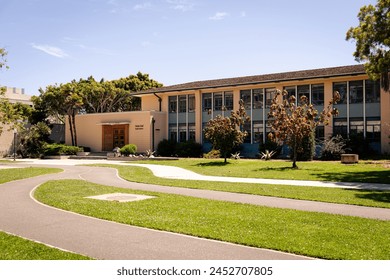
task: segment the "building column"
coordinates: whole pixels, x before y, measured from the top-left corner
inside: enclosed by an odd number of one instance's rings
[[[381,153],[390,153],[390,108],[390,92],[387,92],[382,89],[381,90],[380,96],[381,108]]]
[[[328,81],[324,83],[324,107],[325,109],[331,100],[332,100],[333,96],[333,83],[330,81]],[[333,116],[331,116],[329,120],[329,124],[325,126],[324,127],[324,134],[325,140],[333,135]],[[319,114],[321,113],[320,111]]]
[[[200,90],[196,90],[194,91],[195,99],[195,141],[198,143],[202,143],[202,97],[201,92]]]

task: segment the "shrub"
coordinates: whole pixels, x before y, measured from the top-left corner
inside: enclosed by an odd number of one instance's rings
[[[321,152],[321,160],[340,160],[341,158],[341,154],[345,153],[345,147],[346,145],[344,140],[342,136],[341,135],[337,135],[337,136],[332,137],[323,141],[323,144]]]
[[[189,141],[177,143],[177,142],[170,140],[164,139],[159,143],[157,148],[157,152],[159,156],[165,156],[170,157],[168,156],[189,157],[201,157],[202,153],[202,145],[193,141]]]
[[[120,149],[120,153],[126,156],[129,156],[131,154],[135,154],[137,150],[137,146],[134,144],[128,144],[126,145],[121,148]]]
[[[160,156],[164,156],[168,157],[171,156],[175,156],[176,150],[176,142],[171,140],[163,139],[163,140],[159,142],[157,149],[157,154]]]
[[[45,145],[43,154],[47,156],[54,155],[75,155],[83,150],[81,147],[71,146],[63,144],[59,144],[56,143],[52,144],[47,144]]]
[[[212,149],[210,152],[203,154],[203,157],[207,159],[214,159],[221,158],[221,155],[219,150]]]
[[[193,157],[197,158],[202,156],[202,145],[193,141],[186,141],[188,142],[184,142],[176,143],[176,150],[175,148],[176,154],[180,157]]]
[[[41,157],[44,153],[45,147],[48,141],[50,141],[49,137],[51,132],[50,128],[43,122],[38,122],[38,123],[22,130],[20,134],[20,142],[18,148],[18,153],[24,157],[30,157],[34,158],[37,157]]]
[[[259,148],[259,154],[261,155],[267,151],[274,151],[274,156],[277,157],[279,156],[282,150],[282,147],[275,142],[269,139],[266,139],[265,143],[260,143]]]

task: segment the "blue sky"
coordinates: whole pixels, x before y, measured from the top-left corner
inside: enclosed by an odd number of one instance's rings
[[[118,79],[140,71],[165,85],[201,80],[232,77],[355,64],[353,54],[355,43],[345,41],[345,34],[349,27],[358,25],[357,14],[362,5],[375,4],[375,0],[330,0],[324,1],[302,0],[242,1],[202,0],[0,0],[0,24],[1,32],[0,47],[6,48],[9,70],[0,70],[0,85],[25,88],[28,94],[38,94],[38,89],[57,83],[65,83],[75,79],[86,78],[92,75],[96,79]]]

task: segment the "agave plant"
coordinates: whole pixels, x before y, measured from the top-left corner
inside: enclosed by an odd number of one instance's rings
[[[241,153],[237,152],[233,154],[231,154],[231,158],[234,159],[238,160],[239,158],[240,160],[240,154]]]
[[[153,158],[155,153],[155,151],[150,150],[146,150],[145,155],[147,156],[145,157],[152,158]]]
[[[261,152],[261,159],[268,160],[270,160],[272,157],[276,152],[277,151],[272,151],[270,152],[269,150],[265,150],[265,152]]]

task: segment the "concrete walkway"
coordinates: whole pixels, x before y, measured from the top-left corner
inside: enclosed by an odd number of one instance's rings
[[[96,163],[101,161],[43,160],[45,161],[22,161],[17,165],[24,166],[47,166],[63,168],[65,172],[40,176],[23,180],[15,181],[0,185],[0,211],[6,215],[0,215],[0,230],[67,250],[90,256],[99,259],[305,259],[305,257],[298,256],[285,253],[242,246],[215,241],[130,226],[104,221],[60,210],[43,205],[33,200],[30,194],[36,186],[49,180],[66,179],[74,178],[81,179],[105,185],[141,190],[170,193],[211,199],[309,211],[339,214],[386,220],[390,220],[390,209],[364,207],[268,197],[203,190],[169,187],[129,182],[118,177],[116,169],[84,166],[74,166],[75,164]],[[148,168],[155,168],[153,172],[162,173],[166,176],[172,176],[179,173],[193,179],[200,175],[191,172],[187,172],[159,165]],[[103,161],[103,163],[128,164],[115,162]]]

